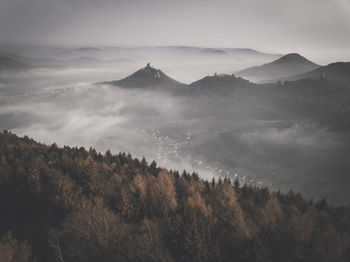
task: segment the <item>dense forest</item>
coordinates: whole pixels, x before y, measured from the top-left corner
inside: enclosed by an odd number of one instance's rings
[[[108,151],[102,155],[95,150],[73,147],[41,144],[27,137],[21,138],[5,130],[0,136],[0,262],[54,261],[62,262],[97,261],[324,261],[350,261],[350,206],[332,207],[326,200],[318,201],[305,200],[299,193],[270,192],[268,188],[247,186],[226,178],[208,181],[202,179],[195,173],[173,171],[158,167],[154,161],[148,165],[145,159],[140,160],[124,153],[113,155]]]

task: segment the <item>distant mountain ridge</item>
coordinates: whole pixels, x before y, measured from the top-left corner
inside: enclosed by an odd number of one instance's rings
[[[25,64],[30,67],[34,66],[35,67],[86,67],[101,66],[105,66],[113,64],[126,63],[134,62],[134,60],[125,58],[118,58],[110,60],[103,60],[91,57],[83,56],[67,59],[43,58],[31,58],[8,54],[6,57],[18,63]]]
[[[321,67],[315,63],[296,53],[292,53],[281,57],[278,59],[269,63],[258,66],[251,67],[240,71],[236,72],[237,75],[250,79],[257,81],[261,81],[278,78],[291,76],[307,72],[315,69]]]
[[[217,55],[222,55],[226,54],[226,51],[222,50],[223,49],[210,48],[206,48],[200,51],[202,53]]]
[[[254,49],[246,48],[220,48],[206,47],[184,46],[164,46],[166,47],[162,47],[162,49],[169,49],[169,51],[178,53],[178,54],[207,56],[205,55],[212,56],[218,56],[222,57],[225,55],[232,56],[238,56],[259,57],[263,57],[271,59],[276,59],[282,56],[281,54],[269,53],[265,53]]]
[[[152,67],[148,64],[147,66],[120,80],[108,81],[101,83],[128,88],[160,88],[187,87],[191,90],[215,91],[246,86],[256,86],[253,82],[239,76],[232,74],[215,74],[211,76],[206,76],[189,84],[183,84],[168,76],[160,70]],[[342,83],[344,85],[350,85],[350,62],[340,62],[321,67],[309,61],[308,64],[317,66],[317,68],[302,74],[293,76],[276,78],[269,83],[288,80],[289,81],[293,81],[305,79],[325,79],[334,82]],[[275,61],[274,64],[283,63],[305,63],[305,59],[300,56],[290,55],[292,56],[285,56]]]
[[[74,50],[79,51],[103,51],[99,48],[93,47],[80,47],[82,48],[77,48]]]

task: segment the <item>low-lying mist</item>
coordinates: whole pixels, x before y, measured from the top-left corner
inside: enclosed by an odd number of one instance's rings
[[[300,191],[307,196],[317,199],[326,197],[332,202],[347,204],[350,194],[347,188],[350,184],[348,156],[350,152],[350,137],[346,131],[336,130],[314,119],[299,116],[287,110],[283,110],[268,101],[261,103],[248,96],[236,97],[205,96],[200,94],[196,96],[175,95],[158,90],[126,89],[95,83],[103,81],[119,79],[138,69],[140,62],[127,63],[116,66],[110,66],[82,68],[59,68],[41,67],[19,72],[2,72],[0,80],[0,129],[8,129],[19,135],[26,135],[46,144],[56,143],[60,146],[64,145],[94,147],[99,151],[104,152],[109,149],[114,153],[122,151],[138,157],[146,157],[149,162],[155,159],[159,166],[178,170],[197,171],[203,178],[222,177],[238,178],[241,182],[251,183],[258,186],[265,185],[275,189]],[[193,65],[181,68],[177,62],[171,68],[171,61],[163,61],[159,67],[172,77],[183,82],[193,81],[198,72],[202,74],[217,71],[215,64]]]

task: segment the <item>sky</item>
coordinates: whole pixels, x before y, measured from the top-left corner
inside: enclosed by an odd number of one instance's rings
[[[175,0],[37,0],[0,0],[0,44],[35,45],[59,45],[92,46],[126,45],[139,46],[182,45],[220,47],[237,47],[252,48],[268,52],[320,52],[347,56],[350,61],[350,0]]]

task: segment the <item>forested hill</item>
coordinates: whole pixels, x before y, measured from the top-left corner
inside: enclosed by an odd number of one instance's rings
[[[134,261],[329,261],[350,261],[350,207],[329,207],[326,201],[313,202],[305,200],[300,194],[292,193],[269,192],[267,188],[241,186],[226,179],[215,181],[204,181],[196,174],[180,173],[158,168],[154,162],[148,165],[145,159],[139,160],[123,153],[114,156],[109,152],[101,154],[92,149],[50,146],[40,144],[27,137],[20,138],[4,130],[0,135],[0,257],[2,262],[15,261],[59,262]]]

